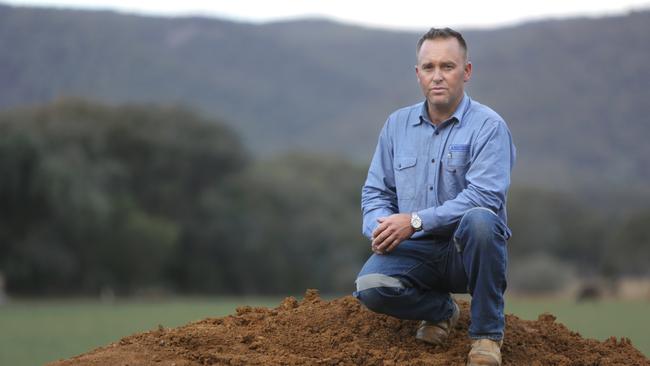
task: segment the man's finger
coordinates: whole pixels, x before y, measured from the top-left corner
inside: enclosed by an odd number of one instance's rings
[[[385,252],[387,247],[394,241],[396,237],[396,233],[392,232],[391,232],[381,238],[381,241],[377,241],[376,245],[378,249]]]
[[[382,252],[384,252],[386,238],[381,237],[383,238],[379,238],[375,239],[374,247],[378,250]]]
[[[384,252],[379,250],[376,245],[371,245],[371,248],[372,252],[376,253],[377,254],[384,254]]]
[[[382,231],[384,231],[387,226],[387,224],[382,221],[381,220],[380,222],[378,218],[378,223],[379,221],[380,223],[373,232],[372,235],[373,239],[377,237]]]
[[[373,242],[374,245],[379,246],[390,236],[391,236],[392,232],[389,228],[386,228],[377,235],[374,237]]]
[[[394,250],[401,242],[402,240],[398,238],[394,240],[393,240],[391,244],[385,249],[386,252],[390,252]]]
[[[387,227],[387,223],[384,222],[389,218],[387,217],[380,217],[376,219],[379,224],[375,229],[372,234],[373,239]]]
[[[374,235],[373,236],[373,244],[377,245],[381,242],[388,236],[392,233],[388,229],[388,225],[386,224],[382,224],[378,226],[378,227],[375,231]]]

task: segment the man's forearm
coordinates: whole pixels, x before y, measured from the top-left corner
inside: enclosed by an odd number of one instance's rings
[[[433,233],[439,232],[443,233],[451,230],[468,210],[477,207],[483,207],[488,209],[497,214],[503,205],[503,201],[502,194],[487,193],[477,192],[477,188],[473,187],[469,187],[464,190],[454,199],[444,202],[442,205],[425,209],[418,212],[423,224],[423,231]]]

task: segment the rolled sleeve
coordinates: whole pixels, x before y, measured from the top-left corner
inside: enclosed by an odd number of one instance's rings
[[[363,222],[362,232],[367,238],[372,239],[372,233],[378,225],[377,219],[380,217],[388,216],[397,212],[397,199],[394,175],[392,164],[393,157],[392,146],[388,133],[388,120],[384,126],[380,134],[376,150],[371,163],[366,181],[362,189],[361,206],[362,206]]]

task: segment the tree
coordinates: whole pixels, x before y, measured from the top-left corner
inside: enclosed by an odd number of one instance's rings
[[[202,215],[201,208],[206,196],[223,202],[236,177],[246,166],[248,159],[235,135],[217,122],[206,120],[182,108],[153,106],[108,107],[78,100],[68,100],[41,107],[19,109],[0,114],[0,169],[3,179],[0,185],[1,216],[0,221],[0,270],[6,273],[9,291],[42,293],[80,290],[94,292],[106,286],[126,292],[141,287],[173,284],[174,280],[166,276],[174,266],[175,256],[191,234],[193,222]]]

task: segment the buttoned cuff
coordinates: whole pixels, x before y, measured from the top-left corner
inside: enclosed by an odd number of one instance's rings
[[[436,207],[432,207],[427,209],[416,212],[422,221],[422,225],[423,231],[428,232],[432,232],[439,226],[436,220],[435,211]]]

